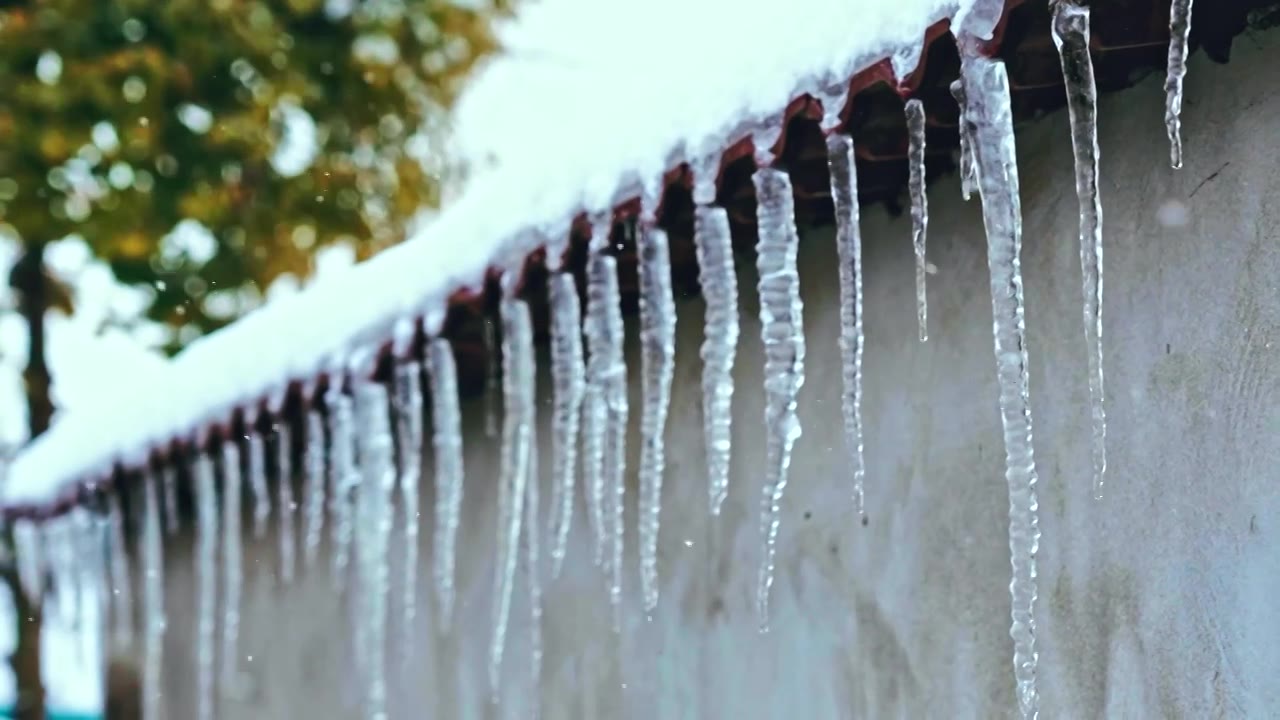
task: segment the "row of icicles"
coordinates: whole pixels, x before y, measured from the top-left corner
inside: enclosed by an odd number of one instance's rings
[[[438,622],[449,629],[454,605],[455,550],[463,488],[462,434],[454,354],[447,339],[429,340],[420,358],[398,362],[392,382],[352,381],[349,391],[330,390],[320,408],[305,409],[298,439],[286,423],[189,457],[197,510],[197,718],[212,720],[219,686],[233,686],[239,673],[239,618],[243,580],[242,487],[249,488],[254,537],[264,536],[273,509],[267,477],[275,478],[281,580],[293,579],[301,536],[303,565],[316,566],[326,522],[330,525],[332,575],[340,585],[352,575],[356,651],[366,717],[386,717],[385,657],[390,585],[389,548],[398,503],[405,540],[402,611],[407,622],[416,614],[418,511],[424,441],[433,445],[435,496],[432,570]],[[621,607],[628,376],[616,262],[607,252],[610,218],[596,217],[588,261],[585,314],[573,274],[556,264],[549,270],[553,394],[551,488],[547,541],[552,579],[561,572],[581,475],[595,563],[602,569],[617,626]],[[1036,555],[1039,539],[1020,257],[1021,216],[1008,79],[1002,62],[982,57],[962,40],[962,73],[951,89],[961,108],[961,177],[964,196],[980,191],[988,240],[994,336],[1009,486],[1014,664],[1020,715],[1037,716],[1035,627]],[[765,372],[767,455],[760,516],[762,543],[757,595],[760,626],[766,629],[780,514],[793,446],[801,432],[796,410],[805,361],[792,187],[786,172],[766,166],[754,174],[758,211],[757,267]],[[540,521],[536,460],[533,333],[526,303],[508,292],[500,304],[503,406],[495,593],[489,661],[490,690],[497,696],[517,567],[539,568]],[[14,527],[22,586],[33,598],[41,596],[47,574],[59,592],[91,593],[110,614],[115,643],[132,637],[132,584],[121,499],[111,493],[40,525],[20,520]],[[695,248],[706,307],[702,391],[709,511],[718,515],[730,484],[733,372],[739,335],[737,283],[727,213],[714,205],[714,162],[694,163]],[[639,232],[642,417],[638,532],[643,606],[650,612],[659,602],[658,540],[666,426],[675,361],[675,309],[666,234],[645,222]],[[1059,49],[1067,90],[1076,168],[1094,442],[1094,488],[1100,494],[1105,466],[1101,325],[1101,210],[1098,195],[1096,112],[1087,9],[1062,0],[1053,4],[1053,37]],[[845,425],[854,505],[865,524],[862,422],[862,275],[856,171],[851,137],[834,133],[828,140],[829,173],[837,223]],[[176,470],[166,466],[144,475],[141,529],[144,719],[159,719],[165,622],[162,526],[176,527]],[[927,339],[925,236],[924,111],[919,99],[906,104],[920,341]],[[1190,2],[1174,4],[1170,57],[1168,122],[1174,166],[1181,164],[1177,122]],[[535,688],[541,662],[541,573],[528,572],[533,639],[531,665]],[[300,502],[286,479],[303,477]],[[291,468],[296,439],[303,468]],[[220,635],[214,614],[223,611]]]

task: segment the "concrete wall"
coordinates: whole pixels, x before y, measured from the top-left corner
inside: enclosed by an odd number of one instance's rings
[[[1040,684],[1046,717],[1259,717],[1280,715],[1280,644],[1272,599],[1280,594],[1280,409],[1280,245],[1280,146],[1275,141],[1280,105],[1272,70],[1280,63],[1280,35],[1241,37],[1231,66],[1192,62],[1184,114],[1188,167],[1169,170],[1160,77],[1101,101],[1104,202],[1106,221],[1105,338],[1111,461],[1105,500],[1092,500],[1075,199],[1065,113],[1023,129],[1018,138],[1025,220],[1025,276],[1041,510],[1039,630]],[[699,407],[701,300],[680,303],[679,347],[661,535],[662,600],[651,622],[639,616],[637,559],[628,558],[626,625],[620,636],[611,632],[603,582],[593,568],[580,505],[565,577],[546,589],[543,716],[563,718],[987,718],[1011,716],[1013,699],[1008,583],[1007,510],[980,206],[961,202],[955,177],[938,180],[931,195],[930,341],[916,342],[908,218],[865,211],[867,527],[859,527],[851,504],[839,406],[838,291],[831,229],[806,232],[800,258],[810,363],[799,409],[804,426],[783,511],[772,633],[759,635],[753,613],[763,442],[761,359],[754,268],[740,262],[743,329],[736,384],[733,479],[725,514],[716,522],[707,517]],[[468,407],[467,497],[460,548],[460,617],[452,637],[438,637],[429,620],[429,565],[418,570],[424,611],[410,630],[391,624],[393,717],[526,717],[527,607],[516,602],[507,662],[509,698],[499,710],[484,701],[494,534],[495,441],[484,439],[481,408]],[[271,547],[258,552],[263,580],[250,583],[244,628],[245,682],[224,716],[263,718],[355,718],[359,686],[349,658],[350,616],[323,571],[282,590],[270,582]],[[192,713],[191,576],[187,552],[177,546],[169,571],[171,631],[168,652],[170,718]],[[414,656],[401,666],[399,638],[408,631]],[[634,504],[628,508],[628,545],[635,546]],[[632,331],[628,367],[639,368]],[[429,521],[420,548],[430,558]]]

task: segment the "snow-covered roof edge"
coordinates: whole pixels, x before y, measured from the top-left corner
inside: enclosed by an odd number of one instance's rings
[[[745,15],[736,7],[733,46],[741,49],[744,39],[755,51],[712,53],[697,74],[656,72],[648,66],[628,82],[578,89],[575,106],[555,108],[562,125],[546,124],[543,138],[480,178],[434,222],[407,241],[338,276],[261,309],[188,347],[163,373],[140,374],[106,387],[94,402],[57,420],[53,428],[18,456],[0,493],[0,503],[8,514],[44,514],[74,498],[82,486],[105,479],[117,465],[140,466],[154,450],[228,421],[235,412],[278,403],[291,383],[312,381],[324,373],[364,372],[380,347],[409,333],[420,320],[429,333],[437,330],[454,292],[480,287],[490,268],[513,268],[550,239],[566,242],[571,221],[582,212],[603,212],[644,193],[682,162],[716,158],[735,142],[760,132],[772,146],[781,127],[777,120],[792,101],[807,94],[844,109],[845,94],[857,74],[889,58],[901,82],[915,69],[928,27],[946,19],[972,37],[990,38],[1005,8],[1004,0],[865,0],[798,0],[787,5],[786,20],[767,10]],[[581,148],[584,131],[602,139],[592,151],[565,157],[564,148]],[[706,27],[702,37],[724,36],[723,27]],[[780,28],[789,28],[795,40],[779,39]]]

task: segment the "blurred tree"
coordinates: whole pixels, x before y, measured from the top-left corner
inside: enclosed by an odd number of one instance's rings
[[[228,322],[257,304],[258,291],[283,274],[307,275],[315,248],[336,241],[349,242],[361,258],[400,240],[418,209],[437,204],[446,163],[443,156],[444,116],[471,67],[496,46],[490,25],[510,0],[0,0],[0,228],[21,237],[26,254],[10,275],[32,334],[28,386],[32,437],[46,429],[52,409],[43,354],[42,313],[57,296],[42,268],[45,243],[78,232],[123,281],[155,289],[149,315],[175,328],[169,351]]]

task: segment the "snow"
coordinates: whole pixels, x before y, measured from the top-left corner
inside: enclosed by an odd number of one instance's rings
[[[0,500],[7,506],[41,505],[64,493],[71,484],[102,472],[118,460],[135,464],[154,446],[173,438],[190,437],[238,407],[254,408],[263,397],[277,401],[290,380],[308,380],[323,371],[359,367],[404,317],[425,316],[433,330],[452,292],[477,285],[490,265],[512,266],[539,242],[528,229],[560,228],[581,209],[602,210],[686,155],[707,156],[756,128],[749,124],[777,115],[792,97],[850,75],[901,46],[916,42],[930,24],[974,4],[929,0],[874,1],[816,0],[762,4],[748,13],[731,0],[660,0],[646,4],[545,2],[527,5],[519,22],[506,32],[510,51],[490,65],[460,105],[456,122],[461,152],[477,166],[472,183],[455,202],[406,243],[386,251],[348,273],[325,277],[296,294],[282,297],[220,332],[196,341],[164,371],[121,368],[114,382],[97,384],[76,413],[68,413],[16,460]],[[665,47],[698,48],[697,57],[724,59],[688,67],[688,53],[653,53],[658,41]],[[735,32],[720,32],[731,18]]]

